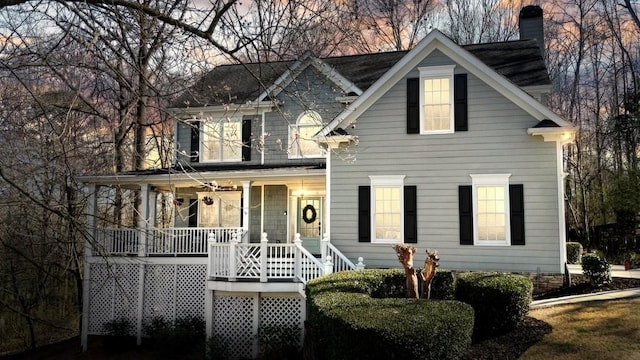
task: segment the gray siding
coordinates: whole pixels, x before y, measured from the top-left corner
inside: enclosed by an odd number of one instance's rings
[[[313,110],[320,115],[324,123],[328,123],[344,109],[344,105],[336,101],[337,96],[345,96],[335,84],[315,68],[310,66],[301,73],[276,96],[280,105],[271,112],[266,113],[264,117],[264,130],[265,136],[263,146],[259,141],[262,131],[262,115],[244,115],[244,119],[251,119],[251,138],[252,146],[251,161],[242,162],[243,165],[254,165],[262,163],[262,149],[265,155],[265,165],[295,165],[324,163],[324,159],[288,159],[289,124],[294,124],[299,116],[307,110]],[[178,133],[176,137],[178,155],[177,159],[182,164],[196,167],[212,165],[212,163],[204,164],[191,162],[189,158],[191,138],[191,126],[180,123],[177,128]],[[181,150],[187,155],[180,155]]]
[[[535,272],[538,268],[543,272],[560,272],[556,158],[556,143],[544,143],[542,138],[527,135],[526,129],[535,125],[537,120],[469,73],[468,89],[469,131],[443,135],[406,135],[406,80],[402,80],[361,116],[353,133],[359,137],[359,144],[348,151],[355,153],[356,161],[344,162],[334,155],[331,172],[331,242],[352,259],[363,256],[368,267],[400,267],[396,256],[390,244],[357,243],[358,185],[370,185],[369,175],[406,175],[405,185],[417,185],[418,236],[416,266],[421,267],[426,248],[439,250],[442,268]],[[458,185],[471,185],[471,174],[492,174],[511,173],[510,184],[524,184],[526,246],[459,246]],[[420,66],[449,64],[453,62],[437,52],[425,60]],[[406,77],[417,77],[419,73],[415,69]],[[455,73],[464,73],[466,69],[456,66]]]
[[[283,185],[266,185],[264,188],[264,232],[268,233],[269,242],[276,242],[287,243],[287,221],[288,217],[284,214],[287,210],[287,187]]]
[[[251,206],[250,211],[250,242],[260,242],[261,236],[261,219],[262,209],[261,205],[262,197],[262,186],[251,186],[251,197],[250,202]]]

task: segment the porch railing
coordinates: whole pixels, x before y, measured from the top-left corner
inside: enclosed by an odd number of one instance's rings
[[[210,234],[214,235],[218,242],[225,243],[236,237],[242,242],[242,237],[246,235],[240,227],[234,228],[153,228],[144,230],[129,228],[96,228],[93,255],[129,255],[146,256],[171,255],[175,256],[186,255],[208,255],[207,240]],[[146,246],[142,248],[140,239],[144,233],[146,241]]]
[[[265,232],[260,243],[240,243],[233,241],[226,243],[218,243],[214,237],[209,238],[209,278],[219,278],[231,281],[252,279],[258,281],[265,282],[272,280],[292,279],[304,283],[320,276],[334,272],[334,265],[331,257],[326,257],[323,262],[303,247],[298,234],[293,244],[281,244],[269,243]],[[346,259],[343,254],[335,256]],[[340,254],[335,248],[334,254]],[[359,268],[354,264],[352,269]]]
[[[149,255],[207,255],[207,238],[213,233],[218,242],[227,243],[237,237],[241,242],[243,234],[243,228],[166,228],[162,229],[150,229],[147,236],[147,246],[146,253]]]

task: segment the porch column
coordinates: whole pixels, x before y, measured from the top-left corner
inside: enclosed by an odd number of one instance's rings
[[[83,352],[87,350],[88,342],[89,313],[90,305],[90,271],[91,263],[89,260],[92,255],[92,242],[95,241],[95,235],[96,219],[95,215],[97,204],[96,192],[97,188],[95,184],[85,184],[85,192],[87,200],[87,205],[86,209],[87,213],[87,219],[84,254],[85,262],[83,277],[82,281],[83,285],[82,288],[83,296],[81,326],[81,344]]]
[[[243,189],[242,194],[242,226],[243,232],[247,235],[242,238],[243,242],[249,242],[250,220],[249,215],[250,217],[251,199],[251,181],[243,181],[242,184]]]
[[[138,256],[142,257],[146,255],[147,239],[149,216],[149,184],[140,184],[140,190],[141,194],[140,211],[138,223],[139,239]]]
[[[326,167],[325,176],[325,193],[324,216],[324,232],[327,239],[330,235],[331,231],[330,227],[331,225],[331,168],[331,153],[332,148],[330,143],[325,150]]]

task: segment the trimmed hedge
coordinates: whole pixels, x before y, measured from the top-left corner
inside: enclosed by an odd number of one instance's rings
[[[583,252],[583,247],[581,243],[577,242],[567,242],[566,244],[567,258],[567,262],[570,264],[579,264],[581,261],[582,256]]]
[[[312,281],[313,287],[309,291],[316,293],[326,291],[354,292],[359,293],[370,294],[374,298],[406,298],[406,276],[403,270],[399,269],[368,269],[365,271],[359,271],[357,278],[350,272],[341,272],[333,274],[329,277],[322,277]],[[452,271],[438,269],[432,281],[431,294],[431,299],[450,300],[455,299],[455,277]]]
[[[528,311],[532,296],[533,285],[531,280],[522,276],[506,274],[475,272],[462,274],[457,276],[456,298],[471,305],[475,312],[475,318],[474,335],[477,339],[502,334],[514,328],[522,323]]]
[[[309,318],[305,340],[305,348],[314,354],[316,359],[343,359],[366,358],[404,359],[457,359],[465,357],[470,344],[473,326],[473,309],[469,305],[453,300],[417,300],[405,298],[405,277],[401,270],[368,270],[341,272],[322,277],[309,282],[306,286]],[[444,271],[441,278],[446,279],[452,274]],[[433,284],[432,296],[436,295]],[[445,279],[442,284],[448,283]]]
[[[585,255],[582,259],[582,266],[583,274],[588,277],[591,283],[596,286],[601,286],[610,282],[611,282],[610,264],[608,263],[606,259],[602,258],[595,254],[590,254]]]

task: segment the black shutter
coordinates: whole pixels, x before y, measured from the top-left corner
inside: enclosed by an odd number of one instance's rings
[[[189,212],[188,223],[188,227],[197,227],[198,225],[198,199],[190,199],[189,202],[189,209],[188,214]]]
[[[468,122],[467,99],[467,74],[454,74],[454,113],[455,131],[468,131]]]
[[[358,197],[359,204],[358,207],[358,242],[371,242],[371,213],[370,206],[371,186],[359,186]]]
[[[199,162],[199,157],[200,135],[200,121],[196,121],[191,123],[191,135],[190,152],[190,156],[191,162]]]
[[[524,209],[524,203],[523,184],[510,184],[509,189],[510,215],[511,245],[525,245]]]
[[[419,78],[408,78],[407,83],[407,134],[420,134],[420,122],[419,99]]]
[[[243,119],[242,124],[242,161],[251,161],[251,119]]]
[[[459,216],[460,238],[460,245],[473,245],[473,220],[472,187],[471,185],[465,185],[463,186],[459,186]]]
[[[417,243],[417,186],[404,186],[404,243]]]

